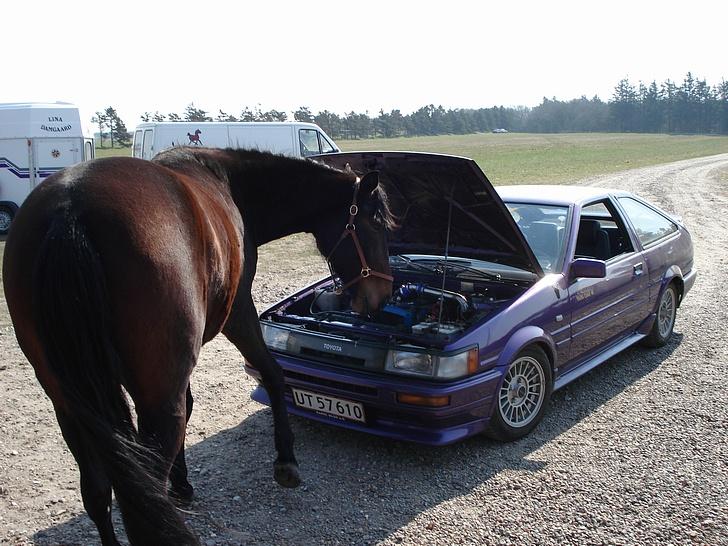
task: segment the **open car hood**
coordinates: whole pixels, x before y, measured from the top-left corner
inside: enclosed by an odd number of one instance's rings
[[[449,255],[474,258],[495,262],[525,270],[541,275],[542,270],[521,232],[486,176],[474,161],[464,157],[412,152],[347,152],[315,156],[310,159],[344,170],[347,163],[359,175],[375,170],[380,172],[380,179],[390,199],[392,209],[401,227],[388,234],[390,254],[425,254],[444,255],[448,239],[448,220],[451,216],[451,227],[449,231]]]

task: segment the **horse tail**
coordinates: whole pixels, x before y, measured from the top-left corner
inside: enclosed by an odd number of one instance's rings
[[[84,444],[102,465],[115,492],[129,540],[133,545],[198,545],[198,540],[187,528],[179,512],[169,499],[164,482],[152,471],[161,461],[154,451],[140,443],[122,387],[122,364],[112,342],[109,296],[100,259],[90,243],[83,225],[68,207],[57,212],[45,237],[33,275],[33,313],[47,361],[61,388],[67,415],[75,424],[84,438]]]

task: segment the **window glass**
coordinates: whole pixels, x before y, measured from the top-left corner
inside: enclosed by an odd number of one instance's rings
[[[149,129],[150,130],[145,130],[143,135],[142,156],[145,159],[151,159],[153,154],[153,130]]]
[[[305,157],[312,155],[319,154],[320,152],[318,137],[318,133],[316,130],[306,129],[299,130],[299,135],[301,155]]]
[[[635,231],[643,246],[646,246],[678,230],[677,225],[658,212],[634,199],[627,197],[621,197],[619,200],[635,230]]]
[[[335,147],[334,149],[333,145],[326,139],[327,138],[320,133],[318,135],[320,140],[321,150],[322,153],[330,153],[335,152]]]
[[[568,207],[515,203],[505,203],[536,257],[543,270],[548,273],[556,271],[560,263],[564,248],[565,238],[565,225],[568,212]]]
[[[134,135],[133,146],[133,157],[141,157],[142,145],[142,130],[137,130]]]
[[[602,201],[582,207],[576,245],[575,256],[602,260],[606,261],[622,254],[632,252],[633,248],[626,229],[621,219],[615,212],[611,203],[607,201]]]

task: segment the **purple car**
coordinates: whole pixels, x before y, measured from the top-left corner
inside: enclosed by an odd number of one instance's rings
[[[389,236],[390,262],[394,280],[393,295],[383,308],[364,317],[351,311],[349,295],[336,291],[336,280],[328,277],[292,295],[264,312],[259,319],[266,342],[284,371],[288,412],[318,421],[391,438],[435,445],[449,444],[480,432],[505,441],[523,437],[539,423],[552,393],[638,341],[654,347],[664,345],[672,334],[677,309],[696,279],[691,238],[681,221],[630,193],[589,187],[551,186],[512,186],[495,189],[474,161],[461,157],[403,152],[336,153],[316,160],[341,168],[348,164],[358,173],[378,170],[401,226]],[[258,385],[251,398],[268,405],[266,390]],[[256,379],[260,374],[247,364],[246,371]]]

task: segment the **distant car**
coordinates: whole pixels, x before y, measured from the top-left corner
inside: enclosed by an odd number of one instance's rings
[[[504,441],[525,437],[542,418],[552,393],[638,341],[654,347],[664,345],[672,334],[677,310],[696,278],[691,237],[681,221],[631,193],[588,187],[552,186],[513,186],[494,189],[478,166],[470,159],[432,154],[375,152],[333,154],[317,160],[339,168],[349,164],[357,173],[377,169],[402,226],[390,234],[390,262],[394,278],[393,297],[381,310],[363,318],[350,310],[349,295],[337,293],[335,279],[326,278],[281,301],[259,317],[265,341],[284,371],[289,412],[330,424],[397,439],[442,446],[481,432]],[[258,402],[270,403],[261,385],[251,395]],[[259,372],[247,365],[246,372],[259,379]]]
[[[497,128],[492,130],[492,133],[508,133],[508,130],[507,130],[503,128]]]

